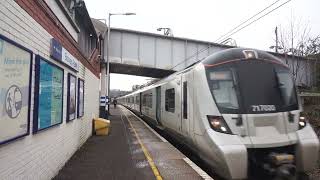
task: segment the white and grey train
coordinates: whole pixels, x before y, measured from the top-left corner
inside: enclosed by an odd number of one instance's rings
[[[272,175],[287,177],[295,177],[299,173],[304,173],[313,169],[317,164],[319,149],[319,141],[314,131],[303,115],[300,101],[288,66],[276,57],[263,51],[239,48],[234,48],[218,52],[206,58],[200,62],[179,72],[173,74],[149,86],[118,98],[119,102],[162,129],[169,132],[193,150],[221,176],[228,179],[246,179],[253,169],[259,169]]]

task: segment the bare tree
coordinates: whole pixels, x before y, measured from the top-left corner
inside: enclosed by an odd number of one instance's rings
[[[286,60],[286,64],[287,63],[291,69],[293,77],[296,82],[302,82],[302,78],[301,73],[306,72],[310,72],[307,74],[305,74],[307,77],[307,81],[312,81],[309,79],[313,79],[316,75],[314,69],[316,61],[308,59],[313,55],[320,53],[320,36],[313,37],[309,36],[311,28],[308,27],[308,25],[302,25],[301,20],[298,24],[296,21],[292,20],[287,28],[282,27],[284,26],[280,26],[280,32],[278,41],[278,45],[279,53],[282,53],[286,55],[293,55],[293,60],[291,61]],[[295,59],[296,56],[307,57],[307,59],[303,61],[297,58]],[[306,82],[309,84],[313,84],[315,83]],[[308,76],[313,76],[309,78]]]
[[[305,45],[303,46],[303,50],[305,54],[303,55],[308,56],[315,58],[319,58],[320,52],[320,35],[319,35],[314,38],[309,38]]]
[[[295,23],[295,21],[290,21],[289,27],[285,28],[282,26],[280,26],[279,47],[279,52],[288,55],[299,56],[303,56],[303,52],[301,48],[308,38],[310,30],[311,29],[306,26],[301,26],[300,23]],[[303,70],[302,62],[296,59],[297,60],[294,59],[290,64],[287,60],[286,63],[290,66],[294,80],[297,81],[299,71]]]

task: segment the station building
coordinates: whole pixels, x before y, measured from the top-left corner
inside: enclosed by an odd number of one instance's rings
[[[83,1],[67,0],[0,0],[0,7],[0,125],[0,179],[49,179],[53,178],[73,154],[92,134],[92,119],[99,116],[99,108],[100,60],[101,54],[100,47],[101,37],[94,27]]]

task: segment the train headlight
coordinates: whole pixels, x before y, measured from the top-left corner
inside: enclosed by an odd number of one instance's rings
[[[307,124],[305,117],[300,115],[299,120],[299,130],[305,127]]]
[[[256,58],[254,59],[258,58],[258,53],[256,51],[252,50],[243,50],[243,54],[244,54],[246,59],[253,59]]]
[[[232,134],[232,133],[222,116],[210,116],[208,115],[207,117],[211,128],[215,131],[222,133],[228,134]]]

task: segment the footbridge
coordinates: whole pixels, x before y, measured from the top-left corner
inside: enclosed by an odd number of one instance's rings
[[[144,76],[159,78],[166,76],[176,71],[183,69],[193,63],[204,58],[213,53],[230,47],[232,46],[222,45],[210,42],[196,40],[163,35],[136,31],[124,29],[118,29],[112,28],[110,35],[110,72]]]
[[[110,72],[151,77],[156,78],[162,78],[172,73],[183,69],[197,61],[203,59],[214,52],[233,47],[233,46],[219,44],[207,41],[203,41],[185,38],[162,35],[125,29],[111,28],[110,39]],[[311,85],[314,81],[315,64],[316,62],[309,59],[297,56],[279,54],[277,53],[271,53],[282,59],[291,69],[295,77],[296,83],[299,85]],[[107,59],[107,46],[105,46],[105,51],[104,58]],[[108,41],[106,37],[104,41]]]

